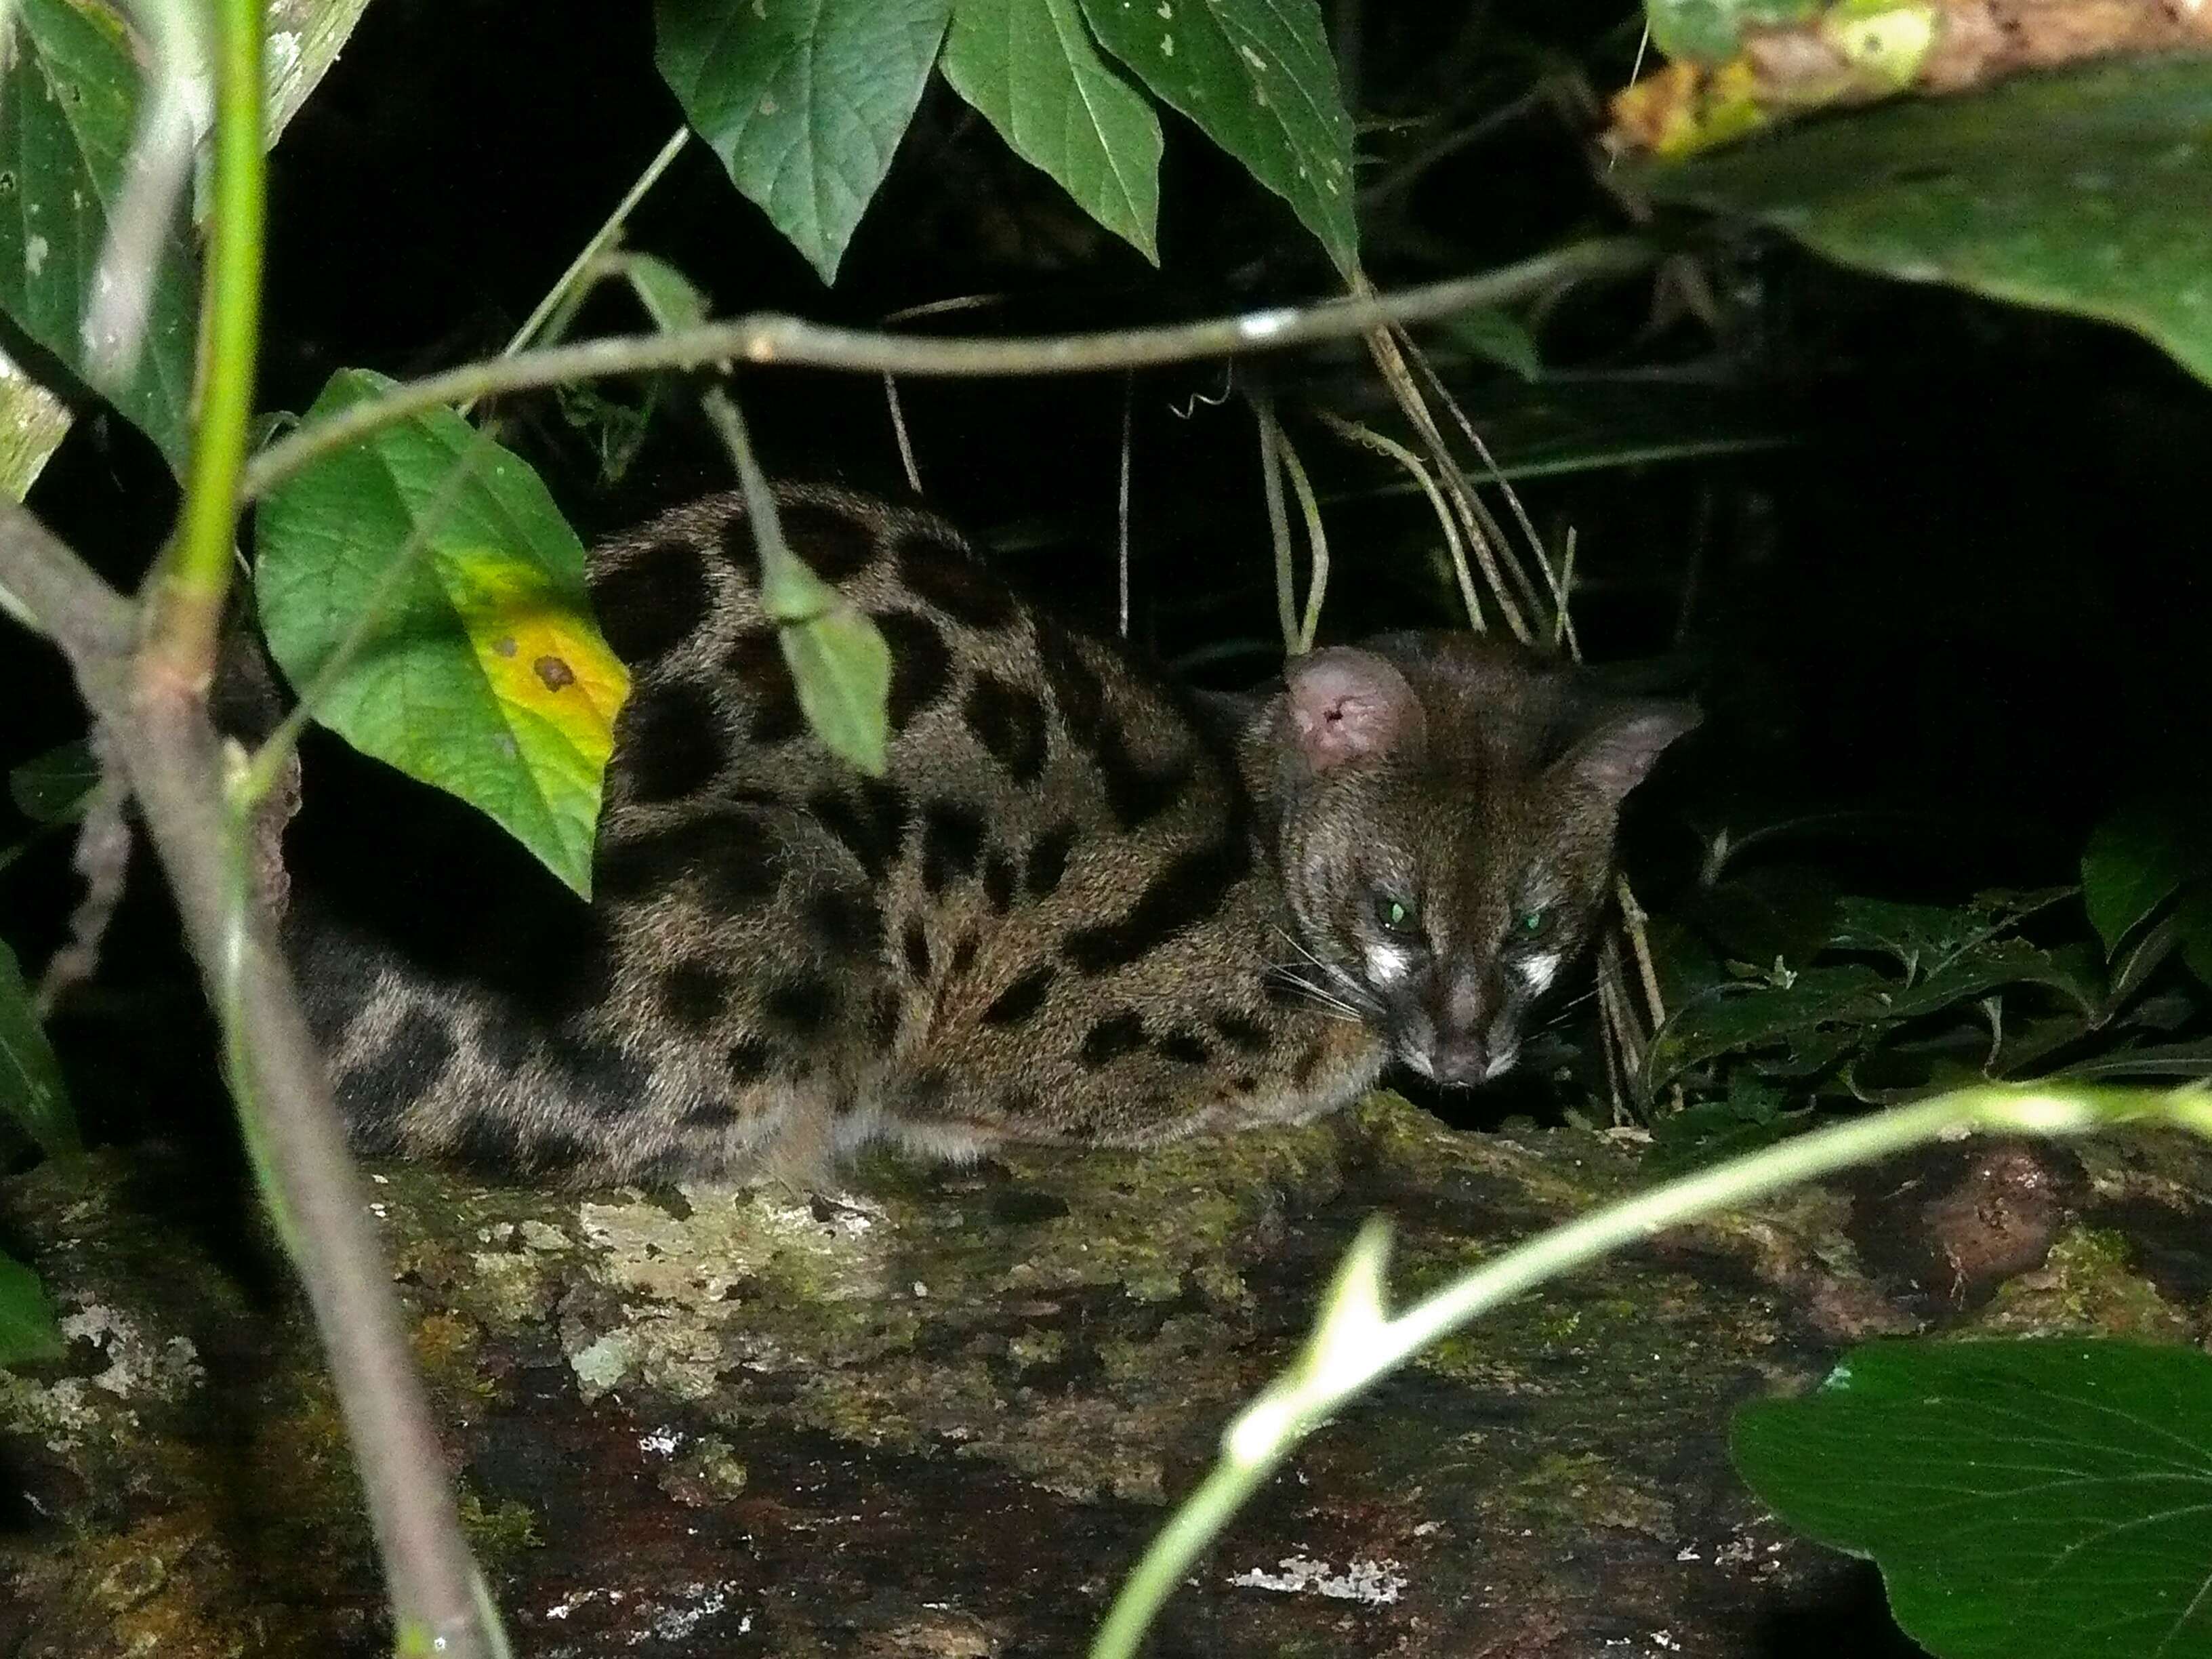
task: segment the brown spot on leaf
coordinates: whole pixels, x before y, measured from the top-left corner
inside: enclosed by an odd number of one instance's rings
[[[575,683],[576,676],[566,661],[556,656],[546,655],[537,658],[532,668],[540,681],[549,690],[558,691]]]

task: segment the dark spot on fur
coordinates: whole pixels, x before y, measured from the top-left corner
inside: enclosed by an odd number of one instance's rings
[[[658,980],[657,996],[660,1007],[672,1021],[693,1035],[706,1030],[721,1016],[729,999],[730,980],[728,974],[702,960],[691,959],[664,970]]]
[[[939,1114],[951,1091],[949,1077],[941,1068],[932,1066],[918,1071],[899,1092],[897,1112],[902,1115],[925,1117]]]
[[[1014,1122],[1034,1119],[1041,1115],[1041,1099],[1035,1091],[1017,1085],[1002,1091],[998,1099],[997,1114],[1002,1121]],[[1055,1215],[1037,1218],[1041,1219],[1055,1218],[1068,1212],[1065,1201],[1058,1201],[1059,1206]],[[995,1203],[994,1208],[994,1216],[999,1213]]]
[[[1258,1084],[1256,1077],[1249,1073],[1239,1073],[1231,1079],[1231,1086],[1238,1094],[1249,1094],[1256,1090]]]
[[[1310,1009],[1312,1003],[1310,989],[1304,980],[1291,974],[1279,972],[1264,975],[1262,981],[1262,993],[1266,1000],[1275,1006],[1297,1009]]]
[[[672,652],[689,637],[709,607],[709,593],[697,548],[678,537],[655,543],[593,584],[591,595],[593,611],[611,648],[622,661],[633,666],[649,665]]]
[[[987,857],[984,866],[983,886],[986,896],[994,912],[1002,915],[1010,912],[1018,881],[1012,860],[1003,851],[994,849]]]
[[[690,879],[696,879],[712,906],[724,915],[740,913],[774,896],[780,884],[781,839],[752,811],[742,809],[711,812],[600,848],[594,886],[602,897],[620,901],[635,900]]]
[[[1099,677],[1079,653],[1074,637],[1060,627],[1039,618],[1034,629],[1040,663],[1064,726],[1079,743],[1087,744],[1104,718],[1104,690]]]
[[[730,1047],[724,1056],[725,1069],[733,1082],[744,1085],[757,1083],[768,1076],[775,1054],[769,1044],[758,1038],[749,1036],[739,1040]]]
[[[880,552],[879,542],[869,526],[849,512],[818,503],[796,502],[779,507],[778,518],[787,544],[806,565],[826,581],[836,583],[848,580],[873,564]]]
[[[898,574],[905,586],[931,605],[963,624],[980,629],[1000,629],[1013,620],[1018,610],[1012,592],[972,555],[954,545],[923,534],[910,533],[900,542],[896,554]]]
[[[1010,983],[980,1015],[981,1023],[989,1025],[1017,1024],[1027,1021],[1042,1008],[1057,970],[1049,963],[1033,968]]]
[[[1323,1044],[1317,1041],[1309,1044],[1301,1053],[1295,1063],[1291,1073],[1291,1083],[1294,1087],[1303,1088],[1310,1083],[1323,1060],[1326,1051]]]
[[[926,981],[930,973],[931,959],[926,928],[920,919],[908,920],[903,931],[902,944],[904,956],[910,975],[918,981]]]
[[[900,851],[911,810],[907,796],[896,786],[874,780],[864,780],[857,799],[842,790],[824,789],[807,798],[806,809],[849,849],[872,882],[879,882]]]
[[[1017,784],[1031,784],[1042,775],[1048,757],[1047,714],[1040,699],[1032,693],[988,672],[977,673],[964,703],[963,714],[970,732]]]
[[[939,799],[925,808],[922,841],[923,885],[932,894],[940,893],[953,882],[972,873],[981,854],[985,834],[985,823],[980,811],[955,801]]]
[[[1250,859],[1249,844],[1233,825],[1222,839],[1184,852],[1161,872],[1123,915],[1115,921],[1072,930],[1062,942],[1064,952],[1085,975],[1095,975],[1131,963],[1209,918],[1219,909],[1230,889],[1248,872]]]
[[[521,1168],[523,1145],[516,1126],[492,1109],[480,1108],[469,1111],[454,1131],[447,1150],[452,1160],[464,1167],[487,1173],[515,1173]]]
[[[1213,1030],[1234,1048],[1249,1054],[1264,1053],[1271,1045],[1269,1033],[1262,1024],[1243,1015],[1232,1011],[1214,1015],[1211,1022]]]
[[[1103,1066],[1117,1058],[1143,1048],[1146,1041],[1141,1016],[1133,1010],[1125,1010],[1093,1024],[1084,1037],[1079,1054],[1085,1066],[1094,1068]]]
[[[828,951],[843,955],[875,955],[882,947],[883,921],[875,903],[866,895],[847,888],[825,888],[812,894],[805,903],[805,918],[817,942]]]
[[[806,727],[794,682],[773,628],[762,628],[745,632],[734,641],[723,659],[726,672],[744,688],[750,706],[746,728],[747,735],[755,744],[771,747],[799,736]]]
[[[599,1149],[587,1140],[559,1130],[541,1127],[533,1131],[523,1152],[524,1166],[529,1174],[540,1179],[556,1179],[572,1173],[597,1156]]]
[[[334,1079],[335,1099],[354,1136],[364,1149],[398,1151],[396,1127],[406,1106],[436,1084],[452,1060],[457,1047],[447,1020],[429,1008],[411,1007],[391,1029],[373,1053],[358,1063],[344,1067]]]
[[[972,929],[963,933],[956,944],[951,960],[948,976],[956,979],[964,976],[973,969],[978,952],[980,943],[978,936]]]
[[[1032,900],[1045,897],[1054,892],[1062,880],[1078,831],[1073,824],[1062,823],[1043,833],[1030,845],[1024,884]]]
[[[759,556],[750,521],[740,505],[733,505],[731,513],[720,527],[717,540],[722,555],[756,584],[759,579]]]
[[[1189,1065],[1202,1065],[1211,1058],[1211,1048],[1204,1039],[1193,1032],[1180,1030],[1167,1034],[1156,1040],[1154,1046],[1158,1052],[1166,1058]]]
[[[575,1094],[587,1101],[595,1117],[607,1121],[628,1115],[646,1101],[650,1080],[647,1067],[611,1041],[586,1033],[562,1030],[551,1035],[543,1050],[550,1066],[565,1079]]]
[[[870,1035],[878,1042],[887,1043],[896,1036],[900,1024],[902,1000],[895,988],[885,986],[878,990],[872,1000],[869,1017]]]
[[[645,802],[662,802],[690,797],[711,782],[726,763],[729,745],[720,715],[706,690],[695,683],[678,680],[649,687],[631,699],[621,715],[618,746],[632,780],[634,798]]]
[[[872,617],[885,641],[891,659],[887,714],[892,733],[902,732],[912,720],[939,701],[950,688],[952,678],[952,658],[941,632],[925,617],[908,612],[877,612]]]
[[[714,1132],[726,1129],[738,1121],[739,1114],[731,1103],[720,1098],[706,1098],[695,1103],[681,1115],[680,1123],[686,1128]]]
[[[1108,804],[1124,833],[1138,829],[1183,798],[1196,769],[1194,757],[1186,750],[1149,761],[1139,761],[1131,751],[1120,721],[1109,719],[1097,726],[1091,746]]]
[[[763,996],[762,1007],[770,1018],[795,1036],[805,1037],[817,1034],[829,1021],[836,1004],[836,991],[828,978],[817,975],[804,975],[773,985]]]

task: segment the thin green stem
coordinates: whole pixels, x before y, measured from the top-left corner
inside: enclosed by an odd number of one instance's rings
[[[1387,297],[1338,300],[1155,328],[1041,337],[932,338],[831,327],[787,316],[766,314],[650,335],[609,337],[471,364],[403,385],[375,402],[356,405],[290,434],[262,452],[248,467],[244,494],[255,498],[317,458],[423,410],[455,404],[493,393],[605,377],[737,362],[921,375],[998,377],[1103,371],[1271,349],[1363,333],[1391,322],[1412,323],[1522,297],[1585,277],[1629,271],[1650,262],[1650,251],[1632,240],[1608,240],[1575,245],[1496,271],[1422,287]]]
[[[1301,650],[1295,586],[1294,559],[1284,492],[1281,434],[1274,415],[1271,398],[1266,392],[1255,392],[1251,397],[1258,431],[1264,498],[1269,526],[1273,558],[1278,618],[1285,656],[1296,656]]]
[[[501,360],[512,359],[535,341],[557,308],[566,301],[604,251],[619,236],[630,214],[678,156],[691,135],[689,125],[679,128],[669,139],[514,333],[501,353]],[[465,416],[473,409],[474,398],[461,405],[459,412]]]
[[[2212,1139],[2212,1091],[2193,1085],[2166,1092],[2087,1088],[1977,1087],[1807,1134],[1660,1187],[1541,1234],[1392,1319],[1342,1318],[1334,1301],[1322,1308],[1313,1339],[1294,1364],[1231,1424],[1218,1466],[1158,1534],[1123,1589],[1091,1649],[1091,1659],[1128,1659],[1159,1607],[1246,1496],[1313,1429],[1341,1404],[1443,1335],[1522,1292],[1665,1230],[1928,1142],[1967,1131],[2053,1136],[2078,1134],[2128,1121],[2162,1121]]]
[[[189,684],[203,684],[212,673],[223,599],[229,584],[256,368],[265,214],[265,164],[263,146],[263,17],[259,0],[218,0],[214,59],[216,89],[209,258],[204,295],[199,398],[178,535],[155,568],[150,592],[149,656]]]

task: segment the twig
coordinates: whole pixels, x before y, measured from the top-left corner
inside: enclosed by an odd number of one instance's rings
[[[1387,297],[1336,300],[1156,328],[1039,337],[931,338],[833,327],[773,313],[644,336],[613,337],[474,363],[404,384],[374,403],[358,404],[292,434],[261,452],[246,471],[245,495],[255,498],[317,458],[414,413],[503,392],[641,372],[740,362],[940,376],[1021,376],[1108,370],[1281,348],[1370,331],[1389,323],[1412,323],[1536,294],[1558,283],[1639,268],[1652,258],[1649,249],[1629,239],[1582,243],[1498,270],[1422,287]]]
[[[679,127],[653,158],[516,331],[501,354],[503,359],[513,359],[532,343],[552,314],[606,248],[620,234],[630,214],[681,152],[691,134],[689,125]]]
[[[1407,447],[1366,426],[1322,410],[1316,412],[1325,424],[1346,438],[1388,456],[1413,477],[1428,498],[1443,536],[1472,631],[1486,632],[1486,624],[1468,562],[1465,542],[1454,515],[1426,465]]]
[[[1268,393],[1256,391],[1250,394],[1259,438],[1263,489],[1273,554],[1278,620],[1286,656],[1300,653],[1293,553],[1283,489],[1280,437]]]
[[[1299,457],[1278,424],[1274,433],[1281,460],[1299,502],[1310,551],[1310,570],[1307,599],[1297,635],[1297,650],[1302,653],[1312,650],[1328,578],[1330,565],[1327,538],[1316,495]]]
[[[1412,376],[1395,335],[1388,328],[1372,331],[1365,339],[1385,383],[1428,452],[1508,631],[1522,643],[1534,643],[1531,626],[1505,582],[1504,570],[1510,570],[1519,588],[1528,592],[1529,585],[1493,519],[1457,462]]]
[[[1133,424],[1134,375],[1124,373],[1117,503],[1118,636],[1126,641],[1129,636],[1131,599],[1131,501],[1133,471]]]

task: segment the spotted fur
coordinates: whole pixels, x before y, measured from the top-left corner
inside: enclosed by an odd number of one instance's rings
[[[592,591],[607,638],[635,676],[608,774],[592,902],[479,944],[504,963],[496,975],[461,951],[430,962],[333,930],[308,908],[295,926],[344,1109],[362,1146],[575,1182],[745,1173],[766,1158],[802,1169],[875,1138],[957,1158],[1006,1139],[1146,1146],[1200,1132],[1310,1118],[1355,1098],[1395,1055],[1449,1081],[1473,1081],[1511,1062],[1520,1012],[1585,939],[1602,900],[1619,799],[1693,715],[1669,706],[1593,704],[1575,678],[1472,638],[1408,635],[1302,659],[1278,685],[1249,697],[1194,699],[1023,604],[940,520],[829,488],[780,491],[784,530],[810,565],[874,620],[891,649],[889,771],[869,780],[833,759],[811,732],[757,590],[757,556],[738,497],[692,502],[592,554]],[[1416,923],[1378,932],[1378,894],[1409,897]],[[1540,903],[1541,939],[1510,936]]]

